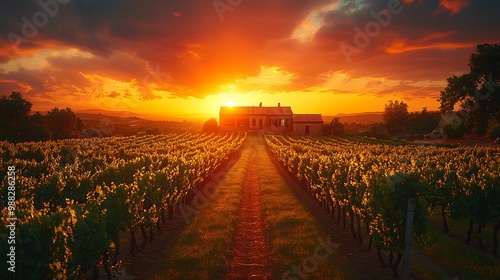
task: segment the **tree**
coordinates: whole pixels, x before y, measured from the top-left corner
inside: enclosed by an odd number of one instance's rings
[[[447,123],[443,125],[442,130],[444,134],[447,138],[452,139],[457,139],[462,137],[465,133],[465,128],[463,123]]]
[[[390,136],[388,132],[387,125],[382,123],[374,123],[369,125],[368,130],[360,134],[363,135],[371,137],[374,137],[378,139],[386,140],[390,138]]]
[[[322,135],[325,136],[330,136],[331,134],[331,128],[330,124],[326,123],[328,124],[323,124],[322,129]]]
[[[408,117],[408,121],[409,127],[408,132],[421,135],[430,133],[439,127],[440,119],[441,121],[441,116],[440,112],[434,111],[429,112],[425,108],[420,112],[415,112],[409,113]]]
[[[407,124],[408,118],[408,106],[405,102],[394,101],[390,100],[385,106],[385,111],[384,109],[383,117],[387,126],[387,128],[390,134],[399,134],[404,132]]]
[[[467,131],[472,132],[479,136],[483,136],[487,133],[489,119],[493,118],[500,122],[500,44],[482,44],[477,46],[476,52],[471,55],[469,61],[469,73],[458,76],[455,75],[447,79],[448,85],[441,93],[440,98],[440,110],[444,113],[452,113],[457,102],[460,107],[458,114],[463,121]]]
[[[32,103],[22,98],[21,93],[17,92],[13,92],[9,97],[5,96],[0,96],[0,123],[2,124],[0,127],[0,140],[6,140],[14,142],[18,142],[24,140],[21,132],[28,126],[30,117],[29,116],[32,107]]]
[[[344,135],[345,129],[344,125],[340,122],[340,118],[338,117],[335,118],[334,117],[330,123],[331,130],[331,135],[338,136]]]
[[[61,139],[74,138],[82,136],[83,123],[75,114],[70,108],[62,109],[58,109],[57,107],[48,112],[46,116],[47,129],[48,128],[52,135],[52,139]]]
[[[219,131],[219,127],[216,119],[215,118],[211,118],[206,121],[205,122],[202,129],[202,132],[207,133],[218,133]]]
[[[37,112],[29,117],[29,124],[23,132],[23,140],[30,141],[45,141],[50,140],[50,132],[46,125],[46,121],[45,117],[39,112]]]

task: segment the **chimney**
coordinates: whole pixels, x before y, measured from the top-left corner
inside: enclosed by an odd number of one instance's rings
[[[278,102],[278,108],[282,107],[280,106],[280,102]]]
[[[262,102],[260,102],[259,107],[262,107]]]

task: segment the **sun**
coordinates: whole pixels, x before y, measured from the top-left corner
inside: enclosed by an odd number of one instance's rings
[[[228,107],[234,107],[235,105],[235,103],[233,102],[227,102],[226,105]]]

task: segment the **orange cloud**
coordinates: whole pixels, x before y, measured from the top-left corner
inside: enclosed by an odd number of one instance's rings
[[[451,14],[449,15],[453,15],[457,14],[463,9],[469,5],[470,1],[471,0],[440,0],[440,7],[445,10],[449,11]]]
[[[418,38],[414,40],[396,39],[392,40],[391,44],[384,50],[388,53],[401,53],[411,51],[430,49],[449,49],[468,48],[472,48],[476,45],[475,43],[459,42],[455,42],[445,39],[457,33],[456,31],[452,31],[448,32],[440,32],[427,35],[422,38]]]
[[[339,47],[342,42],[354,43],[355,27],[364,30],[368,23],[377,21],[371,11],[379,12],[387,7],[388,0],[358,1],[304,0],[300,1],[278,0],[258,0],[246,1],[226,13],[222,23],[210,0],[179,1],[151,0],[147,1],[121,0],[119,9],[113,5],[114,1],[89,1],[71,2],[27,43],[14,52],[6,36],[0,36],[0,93],[5,94],[13,90],[23,91],[29,100],[45,102],[51,106],[60,102],[72,102],[73,106],[109,105],[119,98],[133,101],[143,110],[147,111],[146,104],[169,111],[198,100],[192,111],[203,107],[202,101],[208,99],[215,103],[223,98],[209,99],[221,94],[236,94],[245,95],[244,101],[259,104],[252,95],[274,104],[280,101],[284,104],[288,96],[298,104],[320,100],[324,97],[325,108],[334,106],[325,103],[341,100],[347,104],[348,97],[357,102],[364,97],[385,99],[399,95],[408,99],[415,98],[434,97],[448,76],[467,71],[467,60],[477,43],[496,43],[500,18],[490,11],[500,10],[500,1],[489,1],[484,5],[476,5],[469,1],[451,1],[400,0],[405,9],[399,14],[391,16],[390,22],[374,36],[367,38],[371,41],[348,63]],[[0,10],[10,11],[0,18],[0,34],[23,31],[21,17],[33,15],[39,9],[36,0],[28,1],[3,1]],[[379,105],[382,101],[372,102]]]

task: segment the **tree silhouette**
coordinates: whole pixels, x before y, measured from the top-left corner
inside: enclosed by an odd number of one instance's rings
[[[207,133],[218,133],[219,131],[219,127],[216,119],[214,118],[209,118],[204,124],[202,128],[202,132]]]
[[[44,141],[52,139],[60,139],[81,137],[84,125],[81,119],[77,118],[73,111],[69,108],[62,110],[55,108],[48,112],[47,116],[43,116],[40,112],[30,115],[32,103],[22,97],[22,93],[14,92],[9,96],[1,96],[0,99],[0,130],[0,140],[6,140],[11,142],[32,141]]]
[[[438,128],[441,120],[441,113],[437,111],[428,111],[424,108],[421,112],[415,112],[409,113],[408,118],[408,127],[407,132],[421,135],[430,133],[434,130]]]
[[[63,109],[58,109],[57,107],[48,112],[46,116],[46,121],[48,130],[52,133],[52,139],[61,139],[74,138],[82,136],[83,123],[80,119],[76,117],[75,113],[69,108]]]
[[[474,133],[479,136],[483,136],[487,133],[489,119],[493,118],[500,122],[500,44],[482,44],[477,46],[476,52],[471,55],[469,61],[469,73],[458,76],[455,75],[447,79],[448,84],[444,91],[441,91],[440,100],[440,110],[444,113],[452,113],[457,102],[460,108],[458,114],[462,119],[467,130]]]
[[[23,137],[22,141],[45,141],[50,140],[51,135],[46,125],[46,121],[45,117],[39,112],[37,112],[29,117],[29,124],[22,132]]]
[[[0,127],[0,139],[15,142],[23,141],[24,140],[21,132],[29,125],[30,113],[32,107],[32,103],[22,98],[21,93],[17,92],[13,92],[9,97],[5,96],[0,96],[0,123],[2,124]]]
[[[405,102],[394,101],[390,100],[385,106],[385,111],[384,109],[383,117],[386,123],[388,130],[390,134],[399,134],[404,132],[407,125],[408,117],[408,106]]]
[[[338,117],[334,117],[336,118],[333,118],[329,125],[330,125],[330,129],[331,135],[336,136],[341,136],[344,134],[345,130],[345,129],[344,125],[340,122],[340,118]]]

